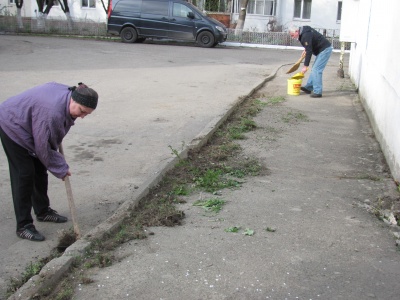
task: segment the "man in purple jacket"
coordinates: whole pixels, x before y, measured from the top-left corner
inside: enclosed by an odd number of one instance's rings
[[[55,210],[50,208],[50,201],[47,193],[48,187],[48,171],[58,178],[64,180],[67,176],[71,176],[70,170],[62,154],[58,150],[60,144],[67,133],[78,117],[83,118],[95,110],[98,102],[98,93],[81,82],[77,87],[69,87],[60,83],[51,82],[30,89],[8,99],[0,104],[0,136],[5,153],[8,158],[13,201],[17,224],[17,229],[16,233],[18,237],[34,241],[42,241],[46,238],[36,230],[31,213],[33,207],[37,220],[43,222],[51,222],[60,223],[67,222],[67,218],[58,214]]]

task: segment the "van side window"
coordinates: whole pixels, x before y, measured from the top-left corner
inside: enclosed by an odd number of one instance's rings
[[[122,0],[118,2],[117,3],[113,10],[114,14],[116,13],[121,14],[127,16],[131,16],[133,12],[134,13],[138,13],[140,12],[140,8],[141,0]]]
[[[168,10],[169,2],[167,1],[142,1],[142,14],[146,14],[161,15],[168,16]]]
[[[182,4],[174,2],[173,5],[173,16],[176,17],[181,17],[186,18],[188,14],[188,12],[193,12],[190,8]]]

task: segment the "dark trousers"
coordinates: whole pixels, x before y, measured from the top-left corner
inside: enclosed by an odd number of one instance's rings
[[[8,137],[0,127],[0,136],[3,147],[9,163],[9,168],[13,201],[17,224],[17,230],[22,227],[33,222],[31,213],[32,207],[36,215],[44,214],[48,210],[49,204],[49,199],[47,194],[48,188],[48,177],[47,170],[40,160],[30,155],[27,150],[17,144]]]

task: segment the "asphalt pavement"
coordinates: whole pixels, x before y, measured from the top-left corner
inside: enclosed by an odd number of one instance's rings
[[[110,267],[89,270],[87,275],[94,283],[73,286],[75,299],[394,299],[399,295],[400,255],[395,243],[395,234],[399,229],[376,218],[368,209],[379,198],[396,196],[395,187],[355,90],[348,77],[337,78],[338,54],[333,54],[324,74],[324,98],[314,99],[305,94],[287,96],[287,74],[277,55],[274,64],[268,68],[246,63],[239,71],[246,73],[233,83],[230,75],[227,80],[209,88],[208,97],[222,101],[227,95],[215,93],[219,84],[236,85],[235,90],[228,96],[233,98],[217,104],[214,112],[203,122],[196,122],[198,116],[195,112],[180,126],[176,126],[182,117],[167,111],[179,108],[186,114],[184,100],[171,107],[169,102],[159,102],[161,112],[150,116],[151,122],[141,124],[140,129],[151,124],[153,132],[163,130],[165,142],[185,126],[193,126],[182,148],[200,146],[222,120],[228,116],[240,96],[255,92],[257,97],[267,102],[270,97],[283,96],[286,100],[278,105],[266,106],[255,119],[259,127],[240,143],[246,155],[256,157],[265,163],[269,171],[267,175],[248,178],[239,190],[222,190],[221,195],[228,203],[216,217],[206,216],[191,204],[203,195],[192,195],[181,208],[186,214],[184,225],[171,228],[158,227],[148,229],[155,233],[145,240],[123,244],[115,253],[120,259]],[[124,194],[132,194],[130,198],[112,205],[112,212],[93,229],[84,231],[86,236],[68,248],[63,256],[51,262],[41,271],[10,299],[30,299],[42,288],[50,286],[66,273],[75,255],[81,253],[90,243],[88,237],[100,236],[120,224],[126,210],[160,178],[165,170],[174,164],[174,157],[163,153],[138,175],[145,179],[138,185],[133,184]],[[99,119],[89,125],[91,135],[87,144],[82,141],[82,131],[70,140],[70,151],[76,150],[84,157],[94,153],[84,152],[93,147],[99,147],[95,127]],[[79,171],[82,176],[92,166],[105,177],[102,182],[112,181],[124,189],[133,181],[132,177],[115,179],[94,165],[102,162],[100,158]],[[134,160],[136,156],[151,157],[153,148],[148,146],[130,150],[130,156],[114,157],[120,167],[129,159]],[[101,136],[100,142],[104,148],[122,144],[129,150],[131,141],[116,137],[110,133],[108,137]],[[31,246],[27,240],[8,247],[3,239],[1,246],[3,255],[17,255],[19,250]],[[121,103],[102,127],[112,126],[114,117],[133,90],[128,85],[120,98]],[[224,230],[232,225],[254,230],[255,234],[229,233]],[[211,81],[221,76],[228,69],[217,67]],[[212,109],[206,107],[198,112],[206,118]],[[119,122],[117,128],[123,133],[126,129],[123,122]],[[296,61],[297,53],[291,53],[292,62]],[[106,161],[111,158],[104,152],[102,156]],[[143,139],[151,145],[154,139]],[[162,82],[149,78],[154,82],[163,86]],[[191,78],[188,70],[189,81],[200,83]],[[183,82],[173,87],[185,87]],[[149,130],[141,130],[152,137]],[[106,189],[98,192],[108,195]],[[172,119],[175,125],[168,127]],[[108,116],[102,113],[102,120]],[[168,70],[162,75],[168,76]]]

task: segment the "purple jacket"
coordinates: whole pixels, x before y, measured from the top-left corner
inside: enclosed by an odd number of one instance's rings
[[[51,173],[58,178],[63,178],[68,173],[69,167],[64,158],[58,151],[59,145],[69,130],[74,124],[74,120],[69,113],[69,107],[71,96],[71,92],[66,85],[50,82],[30,89],[18,95],[12,97],[0,104],[0,126],[10,139],[19,145],[28,150],[29,154],[38,158]]]

